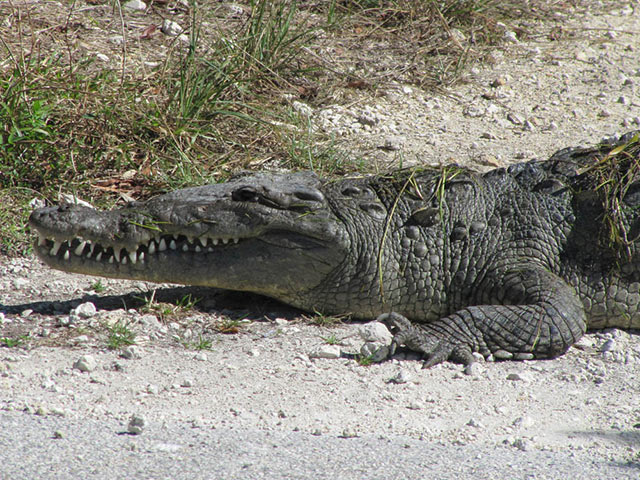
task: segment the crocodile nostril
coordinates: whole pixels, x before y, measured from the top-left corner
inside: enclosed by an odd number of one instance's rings
[[[232,192],[232,198],[234,201],[251,202],[258,202],[259,198],[259,194],[251,187],[245,186],[237,189]]]

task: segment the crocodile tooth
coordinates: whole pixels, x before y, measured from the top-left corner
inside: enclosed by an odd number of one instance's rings
[[[128,263],[128,261],[127,256],[123,256],[121,261],[122,262],[120,263],[124,265]]]
[[[122,248],[115,248],[115,247],[113,248],[115,260],[118,262],[120,262],[120,259]]]
[[[213,245],[218,245],[219,241],[219,239],[215,238],[213,238],[212,241]]]
[[[132,251],[134,252],[129,253],[129,259],[130,259],[132,264],[136,264],[137,260],[137,255],[136,251]]]
[[[152,239],[149,243],[148,248],[147,247],[148,254],[152,255],[156,252],[156,248],[155,243]]]
[[[169,248],[173,250],[176,250],[177,246],[175,240],[172,239],[169,245]]]
[[[139,262],[141,263],[145,263],[145,254],[144,252],[140,252],[138,259]]]
[[[196,245],[195,248],[195,252],[200,253],[202,250],[202,248],[198,245]]]
[[[158,249],[160,251],[165,251],[167,248],[166,242],[164,238],[161,238]]]
[[[205,237],[200,237],[198,239],[202,247],[206,247],[208,242],[208,239]]]
[[[102,252],[99,252],[96,257],[95,260],[99,262],[100,261],[101,261],[102,256]]]
[[[40,235],[38,235],[38,246],[45,246],[46,244],[46,238],[44,236]]]
[[[239,241],[239,238],[233,238],[233,241],[236,245]]]
[[[174,240],[178,240],[179,236],[178,234],[173,234],[173,238]]]
[[[186,236],[188,243],[193,243],[194,239],[194,237],[192,236]]]
[[[95,246],[95,244],[90,242],[91,241],[87,241],[87,242],[89,245],[89,251],[87,255],[87,258],[91,256],[94,250]]]
[[[70,257],[69,250],[66,250],[63,256],[64,260],[69,260]]]
[[[74,251],[74,254],[78,256],[81,256],[85,246],[86,246],[87,242],[85,241],[81,241]]]
[[[114,256],[110,256],[108,262],[108,263],[113,264],[114,262]]]
[[[207,252],[212,252],[214,251],[213,247],[208,247],[207,250]]]
[[[54,244],[49,253],[49,255],[53,256],[57,255],[58,252],[62,244],[62,242],[59,242],[54,240]]]
[[[183,243],[182,251],[186,252],[189,251],[189,248],[187,243],[185,243],[184,245]]]
[[[226,244],[224,245],[228,244],[229,240],[228,238],[224,238],[226,239],[222,239],[223,244]]]

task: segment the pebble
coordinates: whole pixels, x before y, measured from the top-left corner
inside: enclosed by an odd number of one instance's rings
[[[400,370],[392,377],[386,383],[403,384],[408,383],[411,379],[411,375],[408,371],[404,370]]]
[[[613,339],[609,339],[600,347],[600,351],[603,353],[610,352],[616,350],[617,344],[616,346],[616,341]]]
[[[388,358],[390,354],[390,349],[388,343],[372,342],[366,342],[361,346],[360,352],[363,357],[368,358],[374,363],[378,363],[382,362]]]
[[[193,379],[189,378],[184,378],[186,379],[183,379],[180,386],[183,387],[188,388],[193,387],[194,383]]]
[[[315,350],[309,353],[309,358],[315,358],[336,359],[341,357],[341,351],[339,346],[333,345],[322,345]]]
[[[86,302],[79,305],[74,309],[70,312],[81,318],[91,318],[96,315],[97,311],[95,304],[91,302]]]
[[[94,370],[97,366],[97,362],[92,355],[87,354],[82,356],[75,361],[73,365],[73,368],[78,370],[82,372],[90,372]]]
[[[512,372],[507,375],[507,380],[518,381],[522,381],[529,382],[533,380],[533,378],[531,374],[527,372]]]
[[[199,353],[195,354],[194,359],[200,361],[207,361],[208,359],[208,358],[205,352],[197,352]]]
[[[311,117],[313,113],[313,109],[308,105],[302,102],[297,101],[293,101],[295,102],[292,102],[292,106],[293,110],[297,112],[299,114],[306,117]]]
[[[473,418],[471,418],[467,423],[466,425],[471,427],[480,428],[484,428],[484,425],[480,422],[477,420]]]
[[[96,53],[96,58],[99,60],[104,62],[108,62],[109,61],[109,57],[106,55],[102,53]]]
[[[140,0],[130,0],[124,4],[124,7],[131,10],[137,10],[142,11],[146,10],[147,6],[146,3]]]
[[[23,288],[28,285],[29,281],[27,279],[21,278],[15,278],[12,280],[12,284],[14,288],[14,289],[19,290]]]
[[[177,36],[182,33],[183,29],[179,24],[171,20],[165,19],[161,27],[161,31],[165,34],[169,36]]]
[[[378,342],[384,344],[390,344],[392,340],[393,335],[383,323],[375,321],[373,321],[360,326],[358,330],[358,333],[364,342]]]
[[[132,345],[133,346],[128,346],[123,349],[120,354],[120,357],[130,360],[133,359],[140,359],[142,356],[142,351],[138,346]]]
[[[146,388],[146,392],[152,395],[154,395],[158,394],[159,390],[158,386],[157,386],[154,384],[148,384]]]
[[[524,123],[521,117],[514,113],[510,113],[508,114],[507,115],[507,119],[512,123],[516,125],[521,125]]]
[[[130,419],[127,428],[127,432],[134,435],[138,435],[142,433],[145,425],[145,420],[143,416],[133,414]]]
[[[379,147],[384,150],[391,151],[397,151],[401,149],[404,144],[406,140],[403,136],[386,136],[383,145]]]
[[[527,428],[532,427],[535,423],[535,421],[530,417],[526,416],[522,416],[515,419],[512,424],[515,427],[520,427]]]

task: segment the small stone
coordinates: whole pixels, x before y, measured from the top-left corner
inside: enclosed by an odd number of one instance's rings
[[[53,437],[55,439],[60,439],[64,438],[64,435],[62,431],[58,430],[56,430],[55,432],[54,430]]]
[[[493,134],[489,132],[483,132],[480,136],[480,138],[492,140],[494,140],[498,138]]]
[[[154,395],[158,394],[159,390],[157,386],[153,384],[149,384],[146,388],[146,392],[152,395]]]
[[[79,305],[74,309],[70,312],[81,318],[91,318],[96,315],[97,311],[95,304],[91,302],[86,302]]]
[[[490,85],[492,86],[490,87],[496,88],[502,86],[504,86],[507,82],[506,83],[506,78],[502,76],[500,76],[493,80]]]
[[[623,105],[628,105],[630,102],[628,98],[624,96],[620,96],[617,101],[619,103]]]
[[[82,356],[75,361],[72,368],[82,371],[80,372],[89,372],[93,371],[97,367],[97,363],[95,359],[92,355],[86,355]]]
[[[336,359],[341,357],[341,351],[339,346],[331,345],[323,345],[314,350],[309,355],[310,358],[315,358]]]
[[[507,119],[512,123],[516,125],[522,125],[523,123],[523,121],[521,117],[514,113],[510,113],[507,115]]]
[[[528,131],[533,131],[534,129],[534,125],[531,121],[527,120],[525,120],[523,124],[523,130]]]
[[[284,326],[288,325],[289,321],[287,319],[283,318],[275,318],[274,323],[279,326]]]
[[[527,372],[512,372],[507,375],[507,380],[518,381],[522,381],[529,382],[533,379],[531,375]]]
[[[579,61],[586,62],[590,61],[589,60],[587,53],[581,50],[575,54],[575,59]]]
[[[471,418],[467,423],[466,425],[471,427],[478,428],[484,428],[484,425],[480,422],[477,420],[473,418]]]
[[[183,28],[177,23],[168,19],[165,19],[161,27],[161,31],[165,34],[169,36],[177,36],[183,32]]]
[[[140,0],[130,0],[124,4],[124,7],[131,10],[137,10],[142,11],[146,10],[147,6],[146,3]]]
[[[613,339],[609,339],[601,346],[600,351],[603,353],[614,351],[617,349],[616,341]]]
[[[605,37],[609,39],[613,39],[617,38],[618,35],[616,31],[610,30],[605,33]]]
[[[358,333],[364,342],[377,342],[388,345],[392,342],[393,335],[383,323],[377,321],[373,321],[360,326],[358,330]]]
[[[373,363],[379,363],[385,360],[389,357],[390,351],[388,344],[377,342],[367,342],[362,345],[360,351],[361,355],[366,358],[370,359]]]
[[[610,117],[611,115],[610,111],[609,111],[605,109],[601,109],[598,113],[598,117],[605,118]]]
[[[120,354],[120,357],[130,360],[133,359],[140,359],[142,356],[142,352],[140,348],[136,346],[132,345],[133,346],[128,346],[123,349]]]
[[[405,138],[401,136],[387,136],[384,140],[384,144],[378,148],[389,151],[397,151],[401,149],[405,142]]]
[[[194,383],[193,379],[189,378],[185,378],[181,383],[181,387],[183,387],[188,388],[193,387]]]
[[[207,361],[208,359],[208,358],[205,352],[198,352],[194,357],[195,360],[202,361]]]
[[[401,384],[405,384],[411,380],[411,376],[409,372],[405,370],[401,370],[388,380],[387,383]]]
[[[508,30],[504,32],[503,37],[505,41],[513,43],[518,43],[519,41],[515,32]]]
[[[515,419],[512,423],[514,427],[519,427],[528,428],[532,427],[535,423],[535,422],[532,418],[527,416],[522,416],[524,417],[519,417]]]
[[[21,278],[15,278],[12,280],[12,284],[14,288],[14,289],[19,290],[23,288],[28,285],[29,281],[27,279]]]
[[[102,53],[97,53],[96,56],[97,59],[104,62],[108,62],[109,61],[109,57],[106,55]]]
[[[292,106],[293,110],[297,112],[299,114],[305,117],[311,117],[313,114],[313,110],[310,106],[305,103],[297,101],[293,101],[295,102],[292,102]]]
[[[145,425],[145,420],[143,416],[137,415],[132,415],[129,421],[127,428],[128,433],[135,435],[138,435],[142,433]]]
[[[476,362],[468,364],[464,368],[464,374],[470,376],[476,376],[481,372],[482,368],[477,362]]]

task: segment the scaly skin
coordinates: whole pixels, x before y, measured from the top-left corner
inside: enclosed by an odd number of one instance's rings
[[[640,231],[640,183],[637,178],[640,144],[632,132],[613,143],[590,148],[561,150],[546,161],[533,161],[480,175],[457,167],[404,170],[387,175],[324,181],[309,172],[288,174],[261,173],[236,177],[227,183],[184,189],[114,211],[101,212],[72,204],[34,210],[29,221],[39,237],[34,250],[48,265],[61,270],[103,276],[216,287],[261,293],[306,310],[368,318],[380,317],[395,334],[393,348],[400,345],[425,353],[427,367],[448,359],[471,364],[474,352],[503,359],[551,358],[564,353],[589,328],[611,327],[640,328],[640,264],[636,239]]]

